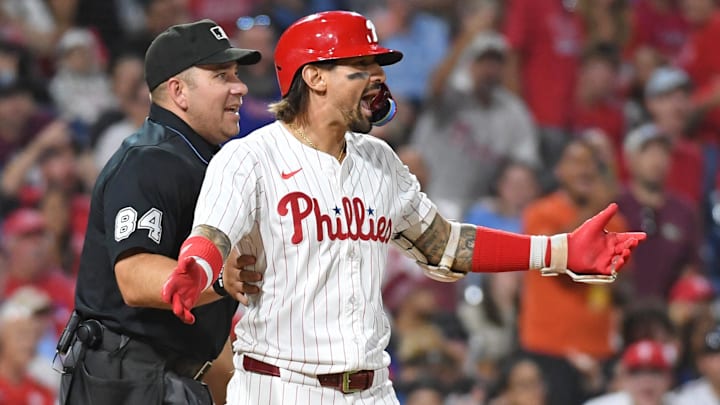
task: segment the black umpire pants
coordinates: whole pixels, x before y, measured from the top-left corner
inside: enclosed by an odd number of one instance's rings
[[[212,405],[213,401],[206,385],[197,379],[193,378],[194,372],[185,359],[174,359],[159,355],[151,346],[104,329],[102,339],[95,347],[91,347],[77,339],[65,359],[60,391],[60,405]]]

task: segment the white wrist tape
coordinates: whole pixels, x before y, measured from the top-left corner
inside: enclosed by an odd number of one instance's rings
[[[546,236],[536,235],[532,235],[530,241],[530,246],[529,269],[533,270],[538,269],[545,267],[545,258],[547,250],[548,240],[549,238]]]
[[[568,244],[567,233],[550,236],[551,256],[549,270],[565,272],[567,270],[568,248]]]
[[[198,256],[190,256],[195,259],[196,263],[200,265],[202,267],[206,274],[206,284],[204,288],[202,289],[204,290],[211,286],[213,282],[213,272],[211,267],[209,263],[204,259]]]
[[[450,225],[451,227],[448,241],[445,250],[438,266],[439,267],[443,267],[449,269],[451,269],[453,265],[457,249],[459,242],[461,230],[461,224],[454,221],[450,221]]]

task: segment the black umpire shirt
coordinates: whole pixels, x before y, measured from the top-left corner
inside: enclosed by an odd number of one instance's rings
[[[218,149],[204,140],[176,115],[152,103],[149,116],[139,131],[125,140],[100,173],[93,191],[89,221],[82,254],[77,283],[75,306],[84,319],[97,319],[110,329],[164,349],[169,349],[188,358],[203,361],[216,359],[228,337],[232,317],[239,303],[229,297],[192,309],[197,319],[193,325],[186,325],[169,310],[135,307],[125,305],[114,274],[114,265],[125,251],[143,251],[177,259],[180,247],[191,231],[196,202],[209,160]]]

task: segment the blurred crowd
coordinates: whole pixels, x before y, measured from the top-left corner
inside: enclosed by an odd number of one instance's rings
[[[641,230],[649,235],[613,285],[577,285],[565,277],[543,277],[536,272],[471,274],[453,285],[427,279],[413,261],[391,249],[383,292],[393,326],[391,375],[403,405],[720,404],[720,162],[720,3],[714,0],[2,0],[0,8],[0,404],[53,404],[60,376],[53,370],[54,345],[73,307],[75,279],[95,177],[120,143],[143,123],[150,104],[143,74],[143,54],[152,39],[170,25],[208,17],[220,23],[237,46],[261,50],[263,61],[240,72],[250,91],[241,108],[241,137],[272,120],[266,104],[279,98],[272,57],[277,36],[298,17],[328,9],[354,9],[373,19],[381,44],[404,52],[403,62],[386,68],[388,84],[399,105],[399,114],[389,125],[374,128],[371,134],[387,141],[416,176],[445,217],[509,231],[536,234],[567,233],[614,200],[621,208],[608,230]]]

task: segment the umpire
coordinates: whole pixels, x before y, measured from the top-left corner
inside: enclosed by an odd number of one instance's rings
[[[161,287],[175,266],[181,244],[190,233],[195,205],[208,163],[221,144],[239,132],[239,109],[248,87],[236,77],[239,65],[252,65],[260,60],[260,52],[232,47],[223,29],[210,19],[170,27],[153,41],[146,53],[145,74],[152,101],[148,118],[140,130],[126,140],[101,172],[93,191],[90,216],[76,288],[76,310],[58,345],[64,367],[60,396],[60,404],[213,404],[208,388],[201,380],[211,361],[219,355],[228,337],[237,302],[226,294],[221,283],[205,290],[197,307],[192,310],[198,321],[190,326],[179,320],[160,298]]]

